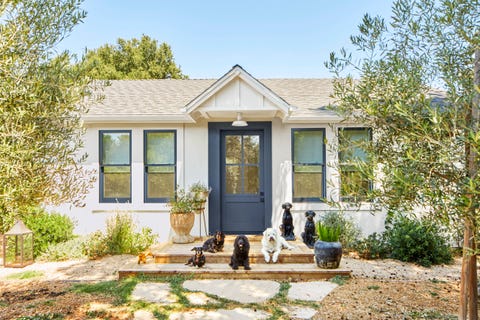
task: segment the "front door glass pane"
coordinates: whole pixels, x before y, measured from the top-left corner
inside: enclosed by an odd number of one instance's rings
[[[226,190],[227,194],[258,194],[260,190],[260,135],[238,135],[225,135],[225,156]]]

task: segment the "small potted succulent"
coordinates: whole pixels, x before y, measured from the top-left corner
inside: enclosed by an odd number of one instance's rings
[[[339,240],[341,229],[337,226],[332,226],[324,224],[321,220],[316,223],[316,230],[318,238],[314,245],[314,250],[315,260],[318,267],[326,269],[333,269],[338,268],[341,260],[342,254],[342,246]]]
[[[185,190],[181,188],[177,188],[174,199],[173,197],[168,204],[170,208],[170,222],[172,229],[176,232],[172,239],[173,243],[190,243],[194,241],[194,237],[190,235],[190,232],[193,227],[195,218],[194,211],[195,213],[195,202],[193,198]]]

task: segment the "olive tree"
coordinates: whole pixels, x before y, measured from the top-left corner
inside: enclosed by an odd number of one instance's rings
[[[440,223],[462,222],[464,229],[464,253],[461,283],[460,318],[477,319],[476,234],[480,216],[480,178],[478,174],[480,143],[479,120],[480,50],[480,0],[397,0],[393,3],[391,20],[387,23],[383,18],[366,15],[359,27],[360,34],[350,37],[355,52],[348,52],[344,49],[332,54],[326,65],[334,74],[334,107],[346,120],[371,128],[374,136],[359,143],[367,155],[364,159],[351,158],[351,164],[364,178],[377,183],[379,187],[363,191],[366,198],[392,212],[401,210],[412,211],[420,207],[429,218]],[[353,72],[360,76],[354,80]]]
[[[56,46],[85,16],[85,12],[80,9],[81,0],[5,0],[0,5],[0,184],[0,234],[9,228],[14,218],[28,212],[29,207],[44,204],[56,204],[68,201],[79,204],[92,181],[88,172],[80,165],[85,156],[78,153],[82,146],[82,128],[81,115],[87,111],[88,98],[91,88],[86,72],[81,63],[73,67],[70,62],[73,57],[67,52],[56,53]]]

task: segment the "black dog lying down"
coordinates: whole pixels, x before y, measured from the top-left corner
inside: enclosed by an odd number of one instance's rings
[[[235,238],[234,245],[233,253],[231,257],[231,261],[229,265],[232,269],[237,270],[239,266],[244,266],[244,270],[250,270],[251,268],[249,264],[249,252],[250,246],[248,238],[244,235],[240,235]]]
[[[207,252],[216,253],[216,252],[223,251],[225,237],[224,233],[220,231],[216,231],[216,232],[213,237],[206,240],[203,244],[203,250]]]
[[[206,260],[205,256],[203,253],[203,248],[201,247],[195,247],[191,249],[191,251],[195,251],[195,254],[189,259],[185,265],[187,265],[196,266],[200,268],[201,267],[205,264]]]

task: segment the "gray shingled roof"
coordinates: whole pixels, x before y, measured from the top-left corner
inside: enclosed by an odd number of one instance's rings
[[[104,100],[99,104],[90,107],[89,116],[112,115],[163,115],[182,114],[181,109],[217,81],[216,79],[189,79],[185,80],[166,79],[162,80],[117,80],[111,81],[111,85],[104,89]],[[332,91],[332,84],[331,79],[257,79],[264,85],[292,106],[297,108],[298,113],[309,113],[324,107],[332,100],[328,97]]]

